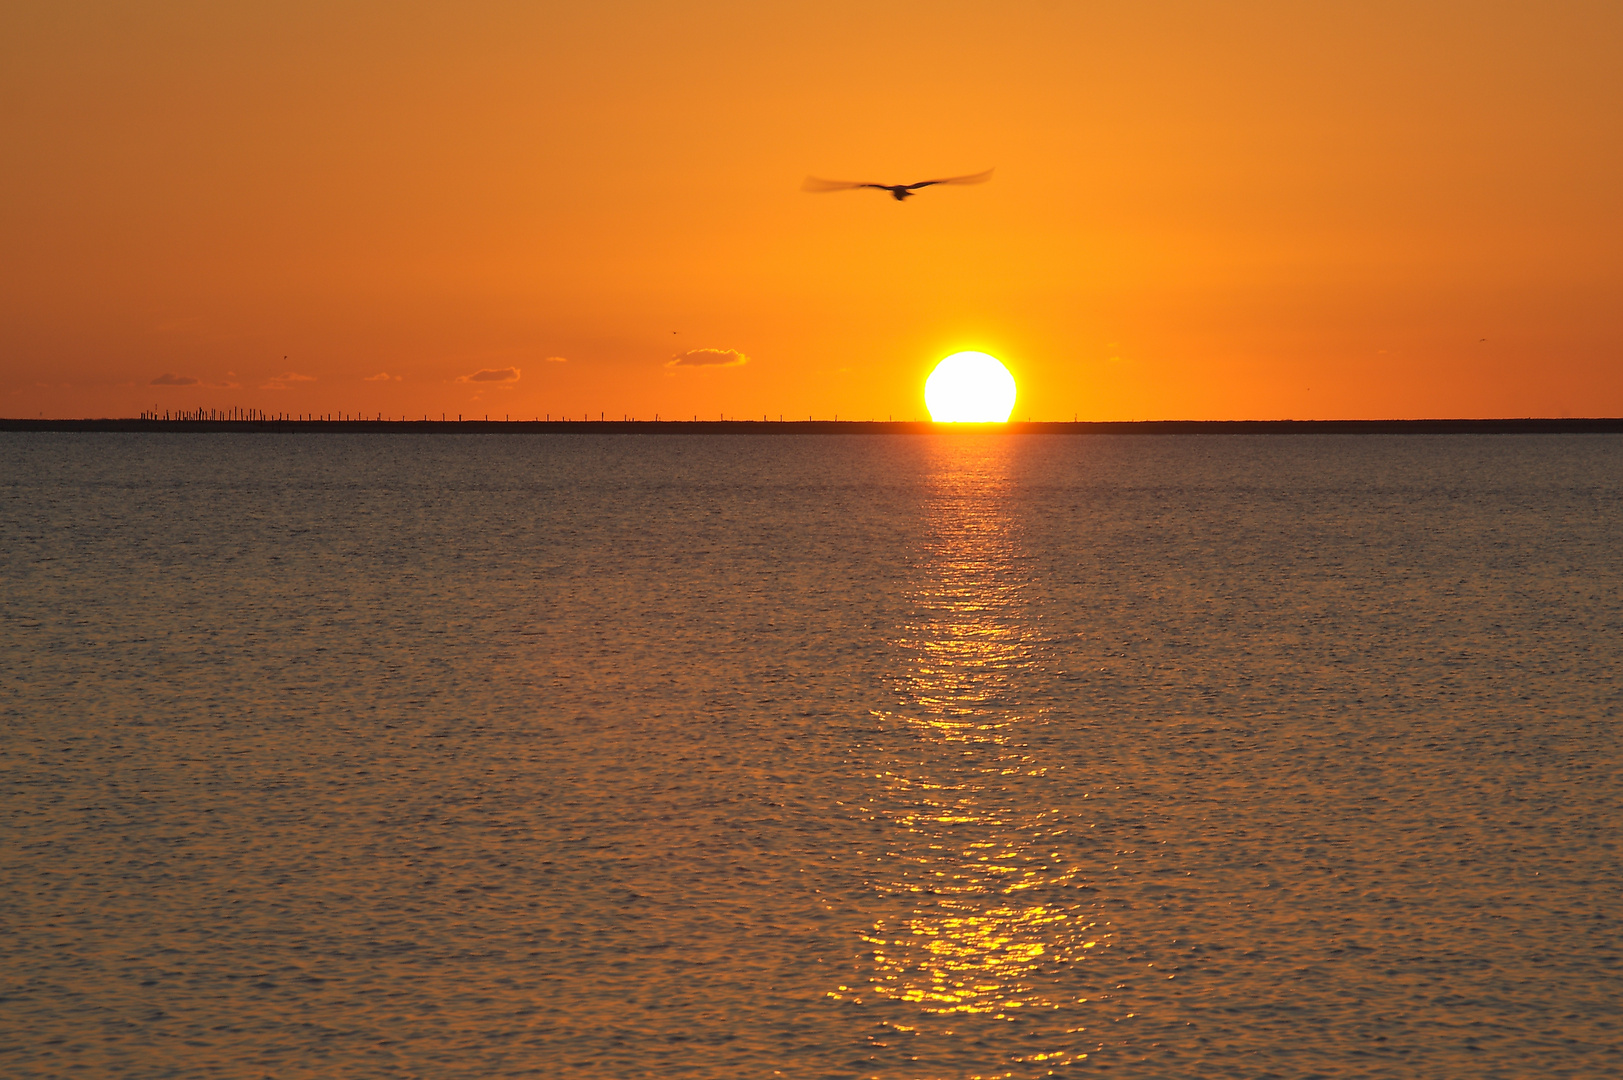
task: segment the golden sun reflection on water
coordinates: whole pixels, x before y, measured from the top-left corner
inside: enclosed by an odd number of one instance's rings
[[[929,501],[915,620],[896,644],[904,661],[898,681],[903,708],[874,712],[877,721],[910,737],[916,756],[876,776],[876,793],[864,811],[886,824],[890,842],[885,875],[871,882],[896,914],[875,922],[863,938],[869,947],[864,985],[838,987],[830,996],[847,1001],[886,999],[943,1019],[977,1017],[998,1021],[1078,1006],[1074,980],[1061,976],[1110,934],[1075,898],[1079,868],[1066,865],[1051,845],[1068,828],[1056,812],[1030,802],[1046,766],[1023,745],[1023,730],[1039,717],[1021,702],[1022,676],[1039,663],[1040,637],[1027,615],[1016,535],[1000,508],[1008,493],[999,444],[946,444]],[[1049,1067],[1081,1060],[1087,1054],[1051,1047],[1023,1053],[1014,1060]]]

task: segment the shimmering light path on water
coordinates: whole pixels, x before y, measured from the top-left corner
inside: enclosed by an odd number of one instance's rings
[[[0,632],[0,1071],[7,1075],[784,1077],[1291,1076],[1603,1076],[1619,1068],[1619,709],[1623,643],[1623,441],[1616,436],[633,436],[142,435],[0,434],[0,553],[6,589]]]
[[[918,540],[921,576],[913,592],[914,613],[895,642],[904,663],[897,681],[900,708],[875,712],[899,758],[874,776],[878,786],[861,810],[892,832],[881,860],[890,871],[874,883],[880,910],[895,910],[867,935],[873,970],[860,982],[835,988],[834,999],[855,1002],[887,1000],[912,1006],[888,1022],[900,1042],[921,1053],[919,1066],[946,1075],[1006,1067],[1005,1025],[1023,1022],[1028,1010],[1072,1014],[1088,1001],[1072,966],[1104,936],[1078,890],[1081,867],[1064,865],[1065,826],[1050,810],[1022,799],[1047,770],[1022,741],[1023,729],[1042,718],[1022,711],[1023,694],[1041,681],[1041,647],[1026,607],[1027,582],[1008,508],[1011,491],[1003,443],[947,441],[933,448]],[[1013,1064],[1064,1064],[1084,1060],[1085,1028],[1049,1032],[1045,1044],[1016,1054]]]

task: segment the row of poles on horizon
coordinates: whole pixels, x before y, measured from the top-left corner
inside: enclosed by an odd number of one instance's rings
[[[200,407],[194,410],[143,410],[138,417],[144,421],[222,422],[386,422],[383,412],[374,416],[347,413],[307,414],[268,413],[263,410],[248,408],[216,409]],[[553,422],[551,413],[534,416],[534,422]],[[573,418],[560,413],[557,420],[570,423]],[[625,413],[621,422],[633,422],[636,418]],[[405,414],[401,414],[399,422],[414,422]],[[514,422],[510,414],[505,414],[503,422]],[[582,422],[590,422],[589,413],[583,413]],[[606,413],[600,412],[599,422],[606,422]],[[725,413],[717,413],[721,421],[729,420]],[[463,414],[458,414],[457,422],[466,422]],[[482,422],[491,422],[490,414],[485,414]],[[761,422],[770,422],[768,414],[763,414]],[[448,422],[448,414],[442,413],[441,422]],[[656,413],[653,422],[662,422],[660,414]],[[421,421],[430,421],[430,415],[425,413]],[[693,414],[693,421],[700,421],[699,415]],[[785,416],[780,413],[779,422],[784,422]],[[731,419],[738,422],[741,418],[735,415]],[[808,421],[814,421],[813,415],[808,415]],[[838,421],[838,414],[834,414],[833,420]],[[392,415],[387,422],[394,422]]]

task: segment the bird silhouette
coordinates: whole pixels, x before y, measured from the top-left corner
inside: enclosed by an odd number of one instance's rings
[[[902,201],[916,193],[918,189],[936,185],[951,184],[973,184],[987,182],[995,171],[990,169],[980,173],[969,175],[929,180],[908,184],[893,185],[868,182],[852,182],[827,180],[808,176],[802,186],[804,191],[817,193],[866,188],[872,188],[889,192],[895,200]]]

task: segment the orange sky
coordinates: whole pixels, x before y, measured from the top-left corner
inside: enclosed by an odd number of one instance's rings
[[[20,0],[0,21],[0,415],[130,416],[142,409],[236,405],[291,412],[921,417],[923,377],[946,352],[976,348],[1002,357],[1020,381],[1019,419],[1623,415],[1623,4],[1594,2],[864,3],[207,2]],[[802,194],[803,176],[905,181],[992,168],[989,185],[930,189],[902,204],[877,191]],[[732,349],[745,364],[670,368],[675,354]],[[458,381],[511,367],[517,381]]]

